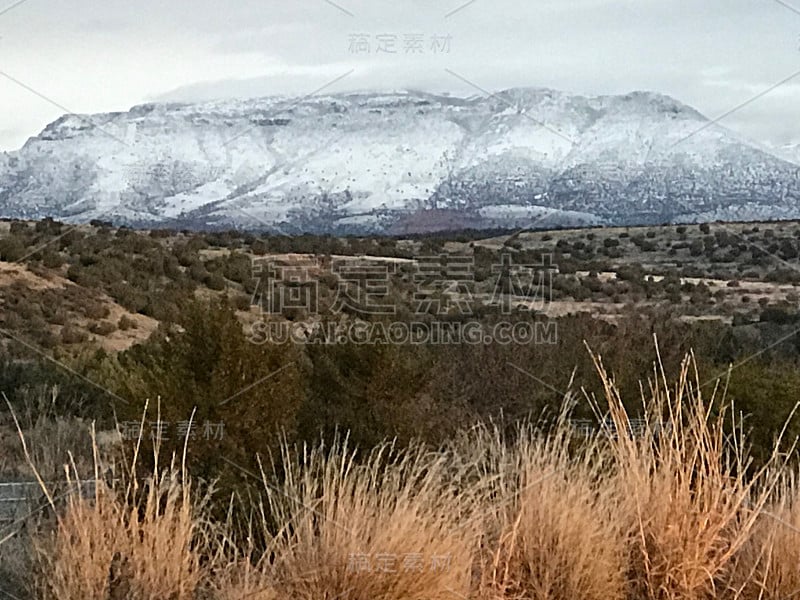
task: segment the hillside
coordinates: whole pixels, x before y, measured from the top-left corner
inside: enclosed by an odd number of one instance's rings
[[[353,295],[375,294],[366,273],[372,268],[386,273],[379,297],[406,321],[421,317],[436,318],[421,306],[419,287],[436,259],[444,277],[449,262],[462,261],[468,281],[448,284],[430,293],[441,294],[454,318],[503,316],[503,307],[529,304],[525,291],[506,284],[499,296],[498,266],[506,259],[520,265],[552,264],[546,293],[526,312],[548,318],[585,314],[612,323],[631,310],[666,311],[683,320],[710,319],[739,324],[759,321],[764,315],[793,322],[800,281],[800,225],[796,222],[721,225],[578,229],[494,235],[481,233],[405,238],[364,238],[260,236],[233,231],[209,233],[169,230],[138,231],[101,222],[75,228],[50,220],[0,223],[0,328],[37,348],[74,355],[88,348],[117,352],[148,338],[159,326],[179,326],[190,304],[223,300],[237,311],[238,318],[247,330],[263,319],[312,324],[324,319],[346,324],[380,317],[353,306],[340,306],[340,294],[354,285]],[[290,269],[305,282],[291,285],[313,291],[315,307],[285,306],[268,310],[277,294],[271,274],[277,268]],[[347,280],[347,265],[355,265],[360,271]],[[534,269],[527,277],[533,285],[542,273]],[[455,310],[468,301],[469,313]]]

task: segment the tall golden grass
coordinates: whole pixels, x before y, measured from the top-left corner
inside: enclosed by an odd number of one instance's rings
[[[753,475],[746,474],[749,466],[744,437],[734,424],[732,434],[725,434],[726,410],[714,410],[723,404],[715,401],[716,388],[709,399],[704,398],[693,362],[686,359],[679,380],[671,389],[663,376],[653,378],[644,408],[649,430],[657,432],[655,436],[616,436],[610,445],[615,471],[616,509],[628,528],[628,572],[632,597],[665,600],[719,598],[731,594],[733,563],[743,547],[751,538],[775,483],[771,474],[780,463],[777,451],[766,466]],[[604,385],[605,402],[615,431],[629,431],[630,420],[613,382],[598,359],[597,367]]]
[[[139,600],[161,598],[175,600],[195,598],[203,583],[212,557],[203,554],[212,545],[213,529],[203,516],[206,497],[196,493],[190,480],[183,476],[185,468],[177,466],[174,457],[166,468],[160,470],[157,444],[153,449],[155,456],[155,472],[141,481],[134,477],[127,477],[124,485],[114,485],[113,473],[108,481],[101,476],[98,452],[95,444],[94,494],[86,494],[80,475],[74,463],[65,467],[65,489],[54,490],[39,477],[39,482],[56,519],[53,525],[33,540],[33,552],[37,577],[34,595],[44,598],[126,599]],[[142,438],[141,434],[131,463],[135,467]],[[27,456],[28,451],[23,438],[22,444]]]
[[[626,580],[624,523],[613,511],[614,501],[611,474],[607,467],[599,438],[575,449],[569,424],[562,418],[554,431],[545,436],[530,424],[519,425],[509,442],[496,428],[481,426],[457,442],[456,447],[466,454],[469,448],[478,448],[483,456],[477,460],[481,493],[478,498],[482,545],[478,566],[480,574],[478,590],[481,597],[503,599],[510,598],[545,599],[582,598],[586,600],[611,600],[624,597]]]
[[[390,443],[380,445],[359,463],[345,440],[338,440],[330,447],[303,448],[298,454],[285,449],[282,462],[285,470],[280,486],[270,484],[275,474],[261,473],[266,483],[263,526],[272,541],[245,583],[221,596],[225,598],[247,597],[320,598],[446,600],[469,594],[479,525],[472,512],[477,506],[474,496],[455,485],[447,455],[416,445],[400,450]],[[279,523],[278,531],[269,531],[269,522]]]
[[[786,599],[800,596],[800,485],[786,457],[776,453],[761,470],[751,468],[745,439],[713,387],[706,396],[690,358],[685,361],[680,378],[671,386],[659,370],[641,396],[648,427],[636,435],[614,382],[596,356],[597,369],[605,390],[603,398],[587,398],[606,425],[596,435],[580,439],[570,426],[566,410],[552,427],[542,430],[527,422],[509,430],[487,424],[465,431],[445,447],[434,449],[416,443],[402,448],[388,441],[359,458],[344,436],[328,446],[285,448],[273,467],[260,470],[263,492],[247,522],[245,542],[234,543],[234,517],[223,523],[211,523],[207,490],[201,493],[175,458],[142,482],[97,486],[94,496],[69,495],[62,506],[48,489],[57,520],[33,537],[36,562],[32,598],[98,599],[345,600],[634,600]]]

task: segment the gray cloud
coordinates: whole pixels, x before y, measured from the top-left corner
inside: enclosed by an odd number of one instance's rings
[[[667,93],[715,118],[800,69],[800,16],[776,0],[706,0],[694,3],[675,0],[477,0],[460,10],[467,0],[334,0],[343,10],[323,0],[286,3],[245,0],[230,4],[200,0],[122,2],[29,0],[0,17],[0,68],[54,101],[81,113],[124,109],[150,99],[191,101],[222,97],[309,93],[353,68],[352,75],[331,88],[331,92],[358,89],[421,89],[471,94],[477,91],[446,73],[449,68],[488,91],[515,86],[545,86],[587,94],[622,93],[640,89]],[[776,144],[800,140],[800,78],[725,119],[722,124],[752,139]],[[15,148],[60,114],[60,109],[5,80],[0,82],[0,149]],[[376,51],[378,36],[397,36],[396,54]],[[405,36],[423,35],[424,52],[407,52]],[[431,40],[450,36],[449,51],[432,52]],[[370,52],[354,52],[353,40],[362,36],[371,43]]]

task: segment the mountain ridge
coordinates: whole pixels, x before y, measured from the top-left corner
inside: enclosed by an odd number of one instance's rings
[[[19,218],[53,217],[75,222],[103,217],[134,226],[241,227],[291,233],[410,233],[438,228],[614,225],[703,220],[746,220],[800,217],[800,165],[744,141],[675,98],[654,92],[633,92],[624,95],[580,96],[547,88],[527,87],[504,90],[492,95],[463,97],[422,92],[356,92],[298,98],[284,96],[191,103],[145,103],[124,112],[62,116],[14,152],[0,154],[0,215]]]

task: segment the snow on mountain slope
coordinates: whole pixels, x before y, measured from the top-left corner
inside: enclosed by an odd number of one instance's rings
[[[786,160],[800,165],[800,142],[796,142],[794,143],[790,143],[783,145],[770,148],[769,151],[778,156]]]
[[[288,232],[410,232],[444,228],[553,226],[606,223],[627,224],[683,220],[800,217],[800,166],[743,142],[686,105],[660,94],[637,92],[623,96],[582,97],[542,88],[510,89],[489,97],[456,98],[419,92],[346,94],[298,99],[280,97],[192,104],[151,104],[138,106],[125,113],[61,117],[17,151],[0,156],[0,215],[33,219],[49,216],[78,222],[101,217],[135,225],[232,226]]]

